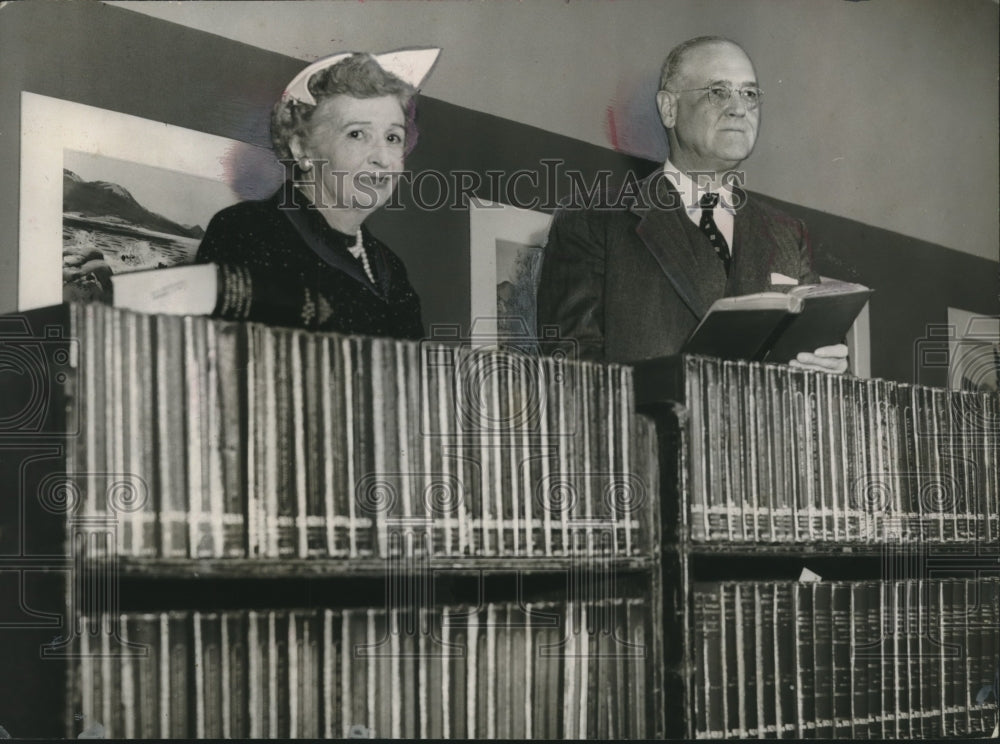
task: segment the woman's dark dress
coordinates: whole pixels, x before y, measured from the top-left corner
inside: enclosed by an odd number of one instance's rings
[[[363,228],[365,249],[375,278],[374,284],[367,278],[361,263],[347,251],[356,239],[334,230],[298,190],[287,183],[268,200],[242,202],[222,210],[213,217],[197,252],[196,262],[246,267],[253,283],[253,302],[239,319],[318,330],[419,340],[424,336],[419,298],[410,284],[402,261],[386,246]]]

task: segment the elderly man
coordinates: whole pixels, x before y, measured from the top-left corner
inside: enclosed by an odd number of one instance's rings
[[[737,43],[721,37],[699,37],[683,43],[670,52],[663,67],[656,103],[670,143],[670,159],[642,182],[635,202],[612,209],[565,209],[556,214],[545,251],[538,296],[538,325],[559,327],[562,337],[576,340],[582,358],[622,363],[676,353],[715,299],[769,290],[781,285],[816,282],[804,224],[742,191],[740,165],[751,153],[757,137],[762,96],[751,60]],[[837,372],[847,370],[847,347],[839,345],[801,354],[790,364]]]

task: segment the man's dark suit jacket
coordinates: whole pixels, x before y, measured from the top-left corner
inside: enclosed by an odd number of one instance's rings
[[[639,197],[631,207],[612,209],[566,209],[556,213],[546,245],[537,298],[539,337],[544,338],[544,326],[557,326],[560,338],[575,340],[580,358],[610,362],[628,362],[676,353],[713,302],[722,297],[772,290],[771,272],[779,273],[807,284],[819,280],[813,269],[804,223],[739,190],[734,227],[733,263],[728,281],[722,264],[707,238],[691,223],[677,192],[659,170],[640,183]],[[543,348],[554,349],[558,344],[543,344]]]
[[[424,337],[419,296],[411,285],[401,258],[364,228],[364,245],[377,281],[369,281],[360,262],[347,249],[355,240],[334,230],[298,190],[287,184],[267,200],[242,202],[222,210],[213,217],[198,250],[196,260],[246,268],[252,277],[254,298],[248,314],[237,319],[341,333],[417,339]]]

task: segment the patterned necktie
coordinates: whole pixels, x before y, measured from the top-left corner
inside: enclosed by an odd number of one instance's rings
[[[699,226],[700,230],[708,237],[717,254],[722,261],[727,277],[730,273],[731,263],[731,256],[727,242],[715,222],[713,212],[719,201],[719,193],[707,193],[701,197],[699,204],[703,210]]]

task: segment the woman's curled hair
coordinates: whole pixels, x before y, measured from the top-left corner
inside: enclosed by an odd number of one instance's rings
[[[356,53],[331,66],[314,73],[308,81],[308,90],[316,101],[315,105],[301,102],[293,98],[282,98],[274,106],[271,117],[271,137],[273,149],[280,159],[293,159],[288,143],[295,135],[303,136],[307,134],[311,118],[318,106],[324,99],[338,95],[345,95],[360,99],[393,96],[397,98],[405,115],[406,137],[405,149],[408,154],[416,142],[416,129],[414,121],[416,88],[384,70],[369,53]]]

